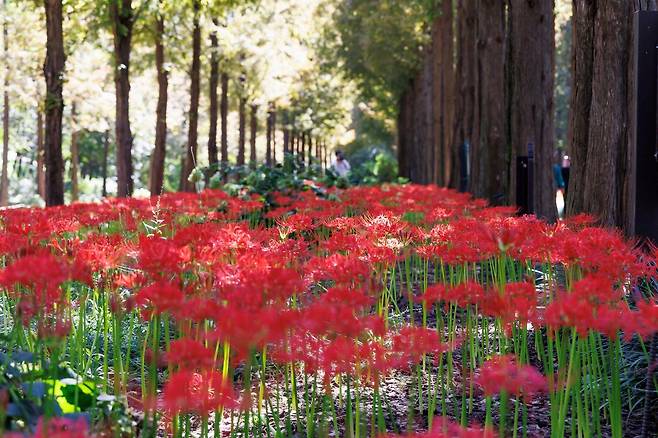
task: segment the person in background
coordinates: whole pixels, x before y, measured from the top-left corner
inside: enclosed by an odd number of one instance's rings
[[[349,172],[351,168],[350,164],[345,158],[343,153],[340,149],[335,152],[336,158],[332,164],[332,168],[335,173],[340,177],[346,177]]]
[[[554,162],[552,168],[555,186],[557,190],[555,196],[556,205],[558,212],[558,217],[563,218],[565,211],[565,206],[564,193],[566,186],[565,182],[563,178],[562,167],[560,160],[562,156],[561,150],[557,149],[554,153]]]
[[[564,183],[563,195],[566,201],[567,192],[569,184],[570,168],[570,158],[567,154],[563,154],[561,166],[561,172]]]

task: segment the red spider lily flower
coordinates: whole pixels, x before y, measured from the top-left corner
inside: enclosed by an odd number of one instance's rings
[[[335,336],[340,335],[355,338],[368,331],[380,336],[385,330],[384,320],[380,317],[375,315],[360,315],[364,309],[372,303],[372,299],[360,291],[342,287],[331,289],[312,304],[306,307],[301,315],[300,326],[309,332],[318,335],[328,335]]]
[[[198,341],[186,338],[171,341],[169,351],[165,356],[165,360],[168,364],[176,366],[180,369],[192,370],[205,369],[211,369],[215,364],[215,352]]]
[[[116,268],[122,264],[128,253],[135,249],[119,235],[109,235],[105,234],[91,233],[85,237],[85,239],[74,243],[73,250],[75,258],[83,264],[88,266],[93,271],[104,271]]]
[[[597,221],[595,217],[587,214],[580,214],[568,217],[565,220],[566,225],[572,229],[577,230],[583,228],[588,227],[592,225]]]
[[[26,235],[17,233],[9,232],[0,232],[0,254],[9,255],[16,255],[26,250],[29,246],[29,240]]]
[[[425,292],[421,297],[415,298],[419,302],[423,302],[429,305],[442,302],[447,303],[454,303],[461,307],[465,307],[479,302],[484,294],[484,288],[480,284],[473,281],[468,281],[452,287],[444,284],[436,284],[428,287]]]
[[[547,381],[545,377],[532,366],[517,364],[514,355],[506,355],[502,356],[497,356],[485,362],[480,369],[476,382],[482,389],[487,397],[503,392],[530,400],[535,394],[543,392],[547,390]]]
[[[405,326],[393,335],[391,351],[397,357],[396,362],[400,368],[417,363],[422,359],[423,355],[444,353],[451,350],[455,347],[449,343],[444,343],[439,333],[435,330],[426,328]]]
[[[167,312],[176,312],[180,307],[184,301],[185,295],[177,285],[167,281],[158,281],[139,290],[134,298],[136,306],[148,306],[149,310],[144,316],[148,317],[152,314],[159,314]]]
[[[645,340],[649,339],[658,332],[658,303],[655,301],[647,301],[642,299],[637,302],[637,311],[631,312],[623,321],[624,332],[626,340],[630,340],[634,334]]]
[[[253,350],[262,350],[267,344],[276,343],[283,339],[292,326],[298,323],[297,312],[284,309],[271,308],[255,309],[244,309],[234,306],[228,306],[221,309],[215,317],[216,328],[207,336],[209,340],[229,343],[238,356],[236,359],[240,360]]]
[[[370,380],[373,384],[375,388],[379,386],[380,378],[391,370],[395,364],[391,359],[391,354],[383,345],[377,342],[370,341],[362,344],[358,347],[357,355],[361,359],[363,368],[365,369],[366,374],[365,378]]]
[[[220,373],[213,370],[209,370],[198,372],[184,370],[173,373],[165,384],[163,391],[163,398],[165,409],[174,414],[194,414],[205,416],[212,412],[221,408],[234,409],[239,406],[235,392],[230,382],[224,379]]]
[[[221,312],[222,306],[213,298],[204,298],[194,297],[182,302],[178,308],[173,311],[173,315],[177,320],[197,322],[197,323],[212,319]]]
[[[19,308],[23,322],[27,323],[36,312],[50,312],[57,303],[64,303],[65,297],[60,287],[64,282],[69,281],[71,270],[65,263],[50,253],[41,251],[37,254],[25,256],[19,259],[0,272],[0,285],[8,289],[9,295],[19,299]]]
[[[600,275],[589,275],[574,283],[570,293],[595,305],[619,302],[623,297],[623,292],[621,288],[616,287],[610,279]]]
[[[34,438],[84,438],[88,437],[88,426],[87,421],[83,418],[73,419],[58,417],[47,419],[40,417],[35,430]]]
[[[479,302],[482,314],[492,317],[500,318],[508,335],[513,325],[518,323],[520,327],[530,322],[535,320],[537,315],[538,293],[534,285],[529,282],[507,283],[502,292],[497,289],[487,289]]]
[[[427,432],[413,433],[405,435],[398,435],[390,434],[378,435],[378,438],[466,438],[496,438],[497,434],[489,428],[482,428],[476,425],[465,427],[446,418],[434,418],[432,430]]]
[[[172,240],[163,239],[158,237],[152,237],[140,236],[139,243],[139,256],[138,267],[155,278],[158,278],[164,274],[168,274],[181,272],[184,264],[190,260],[190,252],[188,247],[179,248]]]
[[[354,339],[345,337],[338,337],[327,344],[323,350],[319,352],[320,367],[324,372],[325,383],[329,381],[335,376],[340,374],[353,375],[356,367],[358,349]]]
[[[297,213],[289,216],[283,219],[278,221],[278,224],[281,235],[285,238],[286,237],[293,233],[297,233],[305,231],[309,231],[315,228],[315,226],[311,217],[307,215],[301,213]]]
[[[538,319],[537,323],[542,323],[554,330],[564,327],[575,328],[581,338],[585,338],[594,325],[594,307],[591,303],[579,296],[562,292],[547,306],[541,319]]]
[[[363,261],[351,255],[333,254],[326,258],[316,258],[310,261],[308,265],[312,267],[311,275],[314,282],[325,280],[332,280],[338,285],[350,285],[355,282],[359,282],[368,277],[371,268]]]

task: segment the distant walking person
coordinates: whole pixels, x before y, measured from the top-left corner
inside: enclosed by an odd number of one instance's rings
[[[340,177],[346,177],[349,172],[351,168],[350,164],[345,158],[343,153],[340,149],[335,152],[336,158],[332,164],[332,168],[335,173]]]

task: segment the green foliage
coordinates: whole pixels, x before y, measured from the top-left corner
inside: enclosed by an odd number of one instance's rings
[[[78,142],[80,166],[80,172],[82,177],[91,178],[102,178],[103,174],[105,136],[104,132],[85,130],[79,132]],[[108,164],[114,162],[114,148],[111,143],[108,152]]]
[[[329,63],[341,69],[348,78],[357,82],[362,97],[365,101],[374,103],[379,111],[383,111],[389,117],[394,117],[399,97],[408,86],[409,82],[417,70],[422,46],[428,41],[427,29],[436,7],[435,1],[423,0],[355,0],[340,3],[335,11],[333,27],[326,29],[324,54]]]
[[[81,378],[64,363],[54,367],[47,362],[42,362],[31,352],[13,351],[9,354],[0,353],[0,393],[7,394],[6,404],[1,413],[1,418],[11,431],[34,431],[40,416],[47,415],[75,419],[82,417],[89,423],[113,416],[117,429],[130,420],[126,417],[125,408],[113,397],[101,395],[95,383]]]
[[[397,161],[390,152],[378,150],[376,147],[372,149],[361,149],[359,153],[352,156],[352,169],[349,175],[349,180],[351,184],[358,185],[373,185],[387,183],[404,183],[407,181],[398,177],[398,165]]]
[[[324,185],[331,184],[332,179],[322,175],[322,168],[316,164],[309,166],[301,162],[297,156],[286,154],[283,163],[273,167],[262,165],[252,170],[239,166],[231,166],[226,169],[230,179],[236,181],[222,185],[221,171],[216,173],[209,179],[208,188],[219,188],[234,196],[247,194],[251,195],[256,194],[260,195],[270,203],[271,195],[276,192],[287,192],[312,190],[321,195],[324,191],[315,183],[320,183]]]

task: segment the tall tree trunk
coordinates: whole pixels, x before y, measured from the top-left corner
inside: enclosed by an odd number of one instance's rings
[[[437,168],[434,174],[435,181],[442,186],[447,186],[450,182],[452,166],[452,152],[455,146],[454,137],[454,127],[456,94],[455,89],[456,82],[455,78],[454,45],[454,31],[455,17],[452,1],[442,1],[441,6],[441,13],[437,20],[438,30],[435,35],[439,42],[436,52],[436,64],[438,64],[439,72],[435,74],[436,87],[438,95],[434,98],[439,99],[437,112],[439,119],[439,130],[434,134],[438,136],[439,150],[435,158],[435,164]]]
[[[479,80],[477,68],[477,36],[478,20],[476,0],[465,0],[459,3],[458,12],[458,38],[459,50],[457,69],[460,77],[459,90],[458,109],[455,132],[455,147],[453,151],[452,187],[468,188],[466,184],[468,175],[464,174],[465,165],[460,158],[459,150],[463,145],[468,144],[472,153],[474,145],[478,145],[480,140],[479,125]],[[472,163],[473,153],[469,157]]]
[[[217,33],[216,29],[218,25],[217,19],[213,17],[213,30],[210,35],[211,51],[210,67],[209,90],[209,98],[210,102],[209,113],[209,121],[210,125],[209,129],[208,146],[208,157],[211,168],[217,165],[218,161],[217,135],[218,101],[219,64],[219,51]]]
[[[46,117],[45,140],[46,182],[46,206],[62,205],[64,201],[63,171],[64,167],[62,156],[62,117],[64,105],[62,96],[65,61],[62,26],[62,0],[44,0],[46,19],[47,40],[46,57],[44,65],[44,73],[46,85],[45,110]]]
[[[249,165],[252,169],[256,167],[257,156],[256,153],[256,146],[257,134],[258,122],[257,117],[258,109],[258,105],[252,104],[250,108],[251,109],[250,118],[250,161]]]
[[[45,202],[46,192],[45,160],[44,139],[44,126],[43,113],[40,107],[37,111],[37,170],[36,174],[38,193]]]
[[[398,113],[396,123],[396,127],[397,135],[396,135],[398,167],[399,175],[402,177],[409,178],[408,159],[408,149],[409,147],[407,139],[407,132],[405,123],[407,114],[409,110],[407,104],[408,96],[410,92],[408,88],[399,99],[398,108]]]
[[[228,163],[228,99],[229,77],[227,73],[223,72],[221,75],[221,98],[220,107],[221,129],[221,155],[222,173],[224,181],[226,180],[226,174],[225,170]]]
[[[110,134],[109,130],[106,130],[104,135],[103,152],[102,178],[102,197],[107,197],[108,194],[107,191],[108,163],[109,150],[110,140]]]
[[[289,121],[288,116],[288,112],[284,110],[282,118],[283,149],[284,155],[290,153],[290,130],[288,124]]]
[[[165,50],[163,41],[165,29],[163,12],[159,12],[155,26],[155,52],[158,87],[158,99],[156,109],[156,126],[154,152],[151,158],[150,179],[150,192],[153,197],[162,193],[164,181],[164,168],[166,153],[167,121],[168,81],[168,72],[165,66]]]
[[[267,119],[266,138],[266,166],[272,166],[272,154],[273,150],[272,147],[272,143],[274,135],[274,127],[273,123],[274,117],[274,106],[271,102],[268,107]]]
[[[594,55],[595,22],[598,0],[575,0],[572,2],[573,8],[572,22],[573,30],[572,68],[572,91],[569,117],[568,146],[571,161],[570,170],[569,187],[567,188],[566,211],[567,215],[572,215],[584,211],[585,201],[584,195],[586,182],[584,178],[586,168],[589,139],[590,114],[592,101],[592,86]]]
[[[272,134],[271,132],[272,138],[272,164],[275,165],[277,161],[277,156],[276,152],[277,146],[277,133],[276,129],[277,123],[277,114],[276,107],[273,103],[272,110],[271,119]]]
[[[480,136],[479,143],[473,145],[472,181],[471,191],[475,196],[488,199],[492,204],[499,205],[505,203],[507,193],[508,169],[505,129],[506,124],[505,99],[505,4],[499,0],[480,0],[478,11],[478,32],[477,55],[478,64]]]
[[[9,202],[9,188],[8,165],[9,135],[9,114],[10,110],[9,101],[9,83],[10,63],[6,62],[4,72],[3,111],[3,128],[2,171],[0,175],[0,206],[7,206]],[[9,48],[8,39],[9,41],[7,17],[3,19],[3,47],[4,59],[8,61]],[[3,0],[3,5],[6,12],[7,0]]]
[[[246,136],[246,98],[240,95],[239,106],[239,135],[238,148],[237,165],[242,167],[245,163],[245,158]]]
[[[77,107],[76,102],[73,102],[71,108],[71,146],[70,150],[71,156],[70,174],[71,182],[71,201],[76,202],[79,198],[79,134],[77,122]]]
[[[131,0],[111,0],[110,7],[112,18],[114,46],[115,69],[116,117],[115,123],[117,176],[117,197],[124,197],[131,196],[133,191],[133,184],[132,175],[133,171],[132,154],[132,148],[133,140],[130,126],[129,109],[130,85],[129,73],[132,37],[134,18]]]
[[[306,132],[302,131],[300,134],[300,141],[299,139],[300,145],[300,150],[301,162],[303,163],[305,160],[305,156],[306,150],[305,152],[306,146]]]
[[[201,41],[200,14],[200,0],[193,0],[193,6],[194,12],[192,61],[191,72],[190,104],[189,115],[188,138],[186,152],[185,164],[181,176],[180,191],[195,192],[195,182],[188,180],[195,166],[197,156],[198,142],[198,114],[200,94],[200,63]]]
[[[630,95],[629,68],[632,36],[632,2],[619,2],[575,1],[574,6],[574,46],[573,63],[575,88],[570,116],[571,126],[570,146],[572,162],[567,210],[567,214],[588,213],[600,220],[601,224],[609,226],[624,226],[626,199],[626,181],[630,164],[627,160],[629,133],[629,117],[628,104]],[[580,111],[587,112],[588,120]]]
[[[534,190],[532,211],[546,220],[553,221],[557,216],[552,166],[555,149],[554,142],[553,111],[554,59],[555,50],[554,31],[554,1],[529,2],[525,0],[510,0],[512,66],[509,72],[512,76],[511,123],[512,161],[511,165],[513,188],[517,185],[516,170],[516,157],[527,154],[529,144],[534,144]]]

